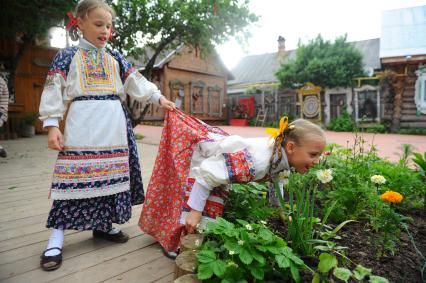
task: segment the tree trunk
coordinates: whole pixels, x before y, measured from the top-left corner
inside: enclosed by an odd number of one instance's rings
[[[155,63],[156,60],[159,54],[170,44],[175,40],[175,36],[171,34],[171,36],[162,42],[156,49],[153,55],[148,62],[142,72],[142,73],[150,82],[152,79],[152,74]],[[130,106],[129,107],[130,113],[130,117],[133,127],[135,127],[143,121],[146,114],[149,108],[150,104],[146,105],[142,111],[140,116],[138,117],[133,117],[132,113],[133,113],[138,104],[134,104]]]
[[[395,90],[394,105],[393,115],[392,120],[392,131],[397,131],[400,127],[401,112],[402,104],[402,98],[405,86],[405,77],[397,77],[395,83],[393,83],[393,86]]]
[[[30,45],[32,43],[33,37],[32,35],[24,35],[22,38],[22,43],[20,47],[17,51],[15,56],[12,58],[10,66],[10,77],[8,81],[8,85],[9,93],[11,94],[15,94],[15,84],[16,70],[18,66],[20,60],[24,54],[26,50]],[[16,37],[13,37],[12,41],[16,41]]]
[[[197,260],[196,253],[195,251],[187,251],[180,253],[177,257],[175,261],[175,266],[174,279],[176,279],[184,275],[188,274],[192,274],[195,272]]]

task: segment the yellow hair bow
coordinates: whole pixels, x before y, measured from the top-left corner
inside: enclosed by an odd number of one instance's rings
[[[281,134],[282,134],[287,127],[288,125],[288,118],[289,117],[285,116],[280,119],[279,129],[273,128],[266,128],[265,131],[267,133],[270,135],[271,135],[271,139],[275,139]]]

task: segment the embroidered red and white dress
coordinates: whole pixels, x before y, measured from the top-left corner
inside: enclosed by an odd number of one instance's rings
[[[177,251],[179,244],[180,238],[184,232],[184,221],[191,208],[203,212],[202,222],[208,221],[222,214],[227,193],[226,185],[232,183],[244,183],[264,179],[269,169],[269,161],[272,154],[272,147],[268,138],[244,138],[227,134],[218,128],[212,127],[194,118],[185,115],[178,111],[167,113],[157,158],[148,188],[145,202],[139,222],[141,229],[157,239],[162,246],[168,251]],[[276,171],[290,169],[285,155]]]

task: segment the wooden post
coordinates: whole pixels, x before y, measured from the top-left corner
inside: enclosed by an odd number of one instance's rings
[[[197,275],[193,274],[188,274],[183,276],[182,276],[173,281],[175,282],[173,283],[200,283],[203,281],[200,281],[197,277]]]
[[[181,252],[188,251],[193,251],[198,249],[201,245],[204,239],[204,235],[200,234],[188,234],[181,239],[181,246],[180,248]]]
[[[184,275],[188,274],[192,274],[195,272],[197,260],[195,251],[185,251],[181,253],[180,253],[175,260],[175,266],[174,279],[176,279]]]
[[[393,114],[392,121],[392,131],[396,131],[400,128],[401,110],[402,102],[402,98],[405,86],[405,77],[398,77],[393,85],[395,91],[394,104]]]

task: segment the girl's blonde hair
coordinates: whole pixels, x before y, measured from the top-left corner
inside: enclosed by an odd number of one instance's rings
[[[303,119],[297,119],[289,124],[282,134],[277,137],[274,142],[272,155],[270,161],[270,167],[269,172],[272,178],[272,171],[273,173],[282,159],[282,149],[288,141],[292,141],[299,145],[303,144],[303,142],[312,138],[318,137],[324,140],[326,140],[324,131],[321,128],[321,127],[307,120]]]
[[[91,10],[98,8],[101,8],[105,10],[110,13],[113,19],[116,15],[115,11],[104,1],[102,0],[81,0],[76,7],[75,12],[75,17],[78,18],[83,19],[87,17]],[[77,26],[73,26],[72,28],[71,26],[69,33],[72,40],[77,41],[79,38]]]

